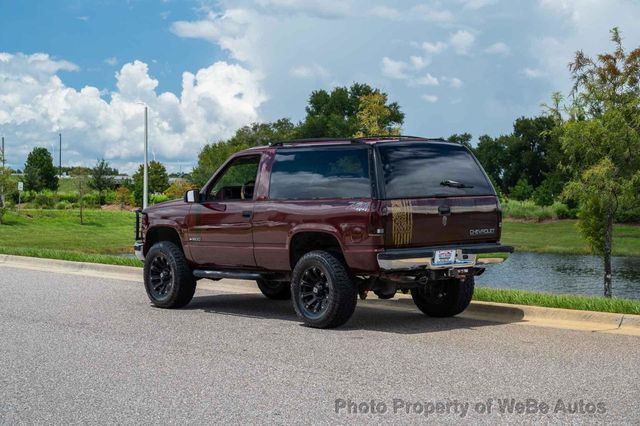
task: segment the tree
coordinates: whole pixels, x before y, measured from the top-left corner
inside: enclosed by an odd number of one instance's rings
[[[366,84],[355,83],[350,87],[336,87],[329,93],[323,89],[312,92],[306,108],[306,116],[299,129],[298,134],[302,138],[325,137],[351,137],[366,130],[366,125],[373,126],[386,134],[400,128],[405,118],[397,102],[387,103],[387,94]],[[360,107],[364,100],[364,106]],[[357,117],[360,111],[360,118]]]
[[[162,193],[169,187],[168,177],[165,166],[160,162],[153,160],[148,164],[148,188],[149,194]],[[142,163],[133,177],[134,183],[134,198],[137,204],[142,205],[143,193],[144,167]]]
[[[363,95],[359,98],[358,110],[356,114],[356,121],[358,130],[353,136],[358,137],[362,137],[380,135],[400,135],[400,124],[390,120],[393,111],[387,105],[387,96],[385,93],[375,92],[374,93]]]
[[[124,210],[125,206],[125,205],[129,204],[131,195],[129,189],[125,186],[119,186],[116,191],[116,200],[119,204],[121,210]]]
[[[86,168],[80,167],[71,169],[70,175],[74,177],[74,184],[78,192],[79,202],[79,214],[80,224],[83,225],[84,223],[84,198],[89,188],[89,174]]]
[[[164,194],[171,199],[178,199],[183,198],[185,192],[196,187],[192,183],[185,179],[178,178],[174,180],[174,182],[165,190]]]
[[[12,196],[17,190],[17,180],[12,177],[11,171],[8,167],[4,167],[0,166],[0,226],[2,223],[3,218],[6,213],[7,207],[6,200]],[[0,165],[2,161],[2,154],[0,151]]]
[[[36,147],[28,155],[24,170],[25,178],[25,185],[27,190],[40,191],[47,189],[55,191],[58,187],[58,179],[51,154],[46,148]]]
[[[450,142],[457,143],[465,146],[470,150],[473,152],[474,150],[473,146],[471,144],[472,135],[470,133],[464,132],[466,133],[458,134],[453,134],[446,139]]]
[[[91,178],[88,185],[93,189],[97,190],[99,195],[99,201],[100,205],[104,204],[104,196],[103,194],[105,190],[110,189],[114,186],[114,181],[113,176],[118,174],[118,170],[109,167],[109,163],[102,159],[101,158],[91,170]]]
[[[580,206],[579,229],[593,251],[603,257],[604,271],[604,296],[612,297],[612,274],[611,259],[613,244],[613,226],[616,213],[622,203],[631,204],[638,202],[637,188],[640,183],[640,47],[628,53],[623,48],[621,36],[617,28],[612,28],[611,40],[614,44],[614,52],[599,54],[595,60],[578,50],[570,67],[574,83],[572,94],[574,99],[573,111],[577,112],[564,124],[561,139],[566,160],[573,173],[572,179],[565,189],[565,194],[578,200]]]

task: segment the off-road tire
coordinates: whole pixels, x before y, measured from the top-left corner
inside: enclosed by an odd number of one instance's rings
[[[287,300],[291,298],[291,287],[289,282],[281,281],[275,281],[263,279],[256,280],[258,287],[264,296],[270,299],[277,300]]]
[[[445,281],[445,292],[443,297],[436,302],[431,298],[427,298],[426,290],[422,289],[412,289],[411,294],[414,302],[419,309],[428,316],[435,317],[450,317],[461,313],[469,306],[474,292],[474,277],[470,276],[463,280],[457,279],[450,279]]]
[[[189,266],[182,250],[173,243],[167,241],[163,241],[153,245],[145,256],[144,275],[144,282],[146,291],[149,298],[153,305],[162,308],[179,308],[183,307],[189,303],[193,297],[196,286],[196,280]],[[157,286],[158,278],[153,278],[157,273],[157,268],[153,261],[156,259],[163,259],[162,265],[165,261],[171,275],[167,281],[169,287],[164,295],[159,295],[159,292],[153,289]]]
[[[352,317],[357,301],[357,290],[345,265],[332,254],[324,251],[313,251],[302,256],[295,266],[293,271],[291,285],[292,302],[297,315],[307,326],[317,328],[334,328],[344,324]],[[324,299],[326,304],[324,309],[319,315],[311,315],[302,300],[301,295],[302,279],[307,271],[317,269],[324,275],[325,282],[324,286],[327,290]]]

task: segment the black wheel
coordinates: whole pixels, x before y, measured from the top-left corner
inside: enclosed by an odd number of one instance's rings
[[[464,311],[470,303],[474,292],[474,278],[471,276],[463,280],[455,279],[441,280],[429,283],[425,288],[415,289],[410,290],[414,302],[419,309],[427,315],[434,317],[448,317],[456,315]]]
[[[154,305],[163,308],[179,308],[189,304],[194,294],[196,286],[196,281],[182,251],[173,243],[165,241],[153,245],[145,257],[144,276],[145,289],[149,298]]]
[[[291,288],[289,282],[281,281],[275,281],[263,279],[257,280],[257,284],[260,290],[267,298],[277,300],[286,300],[291,298]]]
[[[317,328],[331,328],[339,326],[347,322],[353,314],[357,301],[357,291],[344,264],[331,254],[323,251],[314,251],[304,255],[298,262],[293,271],[291,290],[294,308],[298,316],[306,325]]]

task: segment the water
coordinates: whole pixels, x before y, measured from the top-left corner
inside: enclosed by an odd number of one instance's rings
[[[603,295],[603,264],[601,258],[592,256],[527,253],[513,253],[503,264],[491,265],[487,268],[484,274],[476,278],[478,285],[495,288],[516,289],[580,295]],[[613,297],[640,299],[640,257],[612,257],[613,279]]]

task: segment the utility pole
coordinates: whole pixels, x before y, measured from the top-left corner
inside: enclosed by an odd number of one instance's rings
[[[2,170],[0,170],[0,173],[5,173],[5,145],[4,136],[2,136],[1,150],[2,164]],[[0,207],[4,207],[5,205],[5,201],[4,184],[0,189]]]
[[[2,151],[1,156],[2,154],[2,166],[4,170],[5,164],[5,140],[3,135],[2,137],[2,141],[1,145]]]
[[[59,175],[61,178],[62,174],[62,165],[61,167],[62,159],[62,142],[61,133],[59,133]]]
[[[148,204],[148,107],[145,103],[144,116],[144,160],[143,173],[143,209],[146,209]]]

